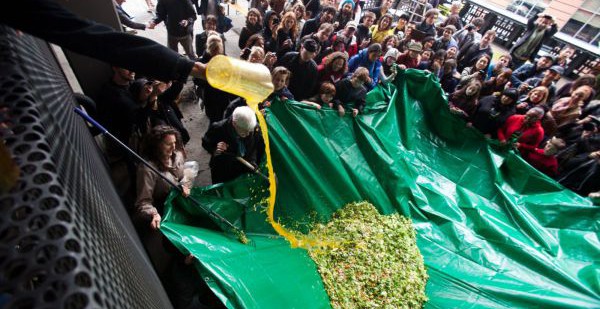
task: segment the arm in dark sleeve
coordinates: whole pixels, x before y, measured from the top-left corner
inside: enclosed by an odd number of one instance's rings
[[[544,40],[551,38],[553,35],[557,33],[558,29],[557,24],[555,23],[553,23],[550,29],[544,33]]]
[[[195,44],[196,52],[199,58],[202,57],[206,49],[207,37],[207,33],[205,32],[203,32],[195,36]]]
[[[365,91],[361,93],[361,95],[355,102],[355,108],[362,114],[364,110],[366,103],[366,89]]]
[[[537,14],[535,14],[530,18],[529,18],[527,22],[526,29],[527,31],[532,30],[535,26],[535,22],[538,18]]]
[[[525,77],[524,75],[531,64],[525,63],[527,64],[524,64],[520,67],[515,70],[511,76],[510,80],[511,82],[511,86],[517,88],[524,82],[520,79]]]
[[[187,0],[186,3],[186,12],[188,17],[187,19],[190,25],[194,23],[197,18],[196,12],[192,3],[190,0]]]
[[[153,20],[154,23],[157,24],[161,23],[162,21],[166,20],[167,15],[167,11],[163,1],[158,1],[156,8],[156,16]]]
[[[317,69],[315,64],[315,67],[309,81],[308,80],[309,84],[308,93],[304,96],[307,97],[311,97],[318,92],[319,84],[319,77]]]
[[[292,55],[289,52],[282,57],[277,59],[274,65],[274,67],[281,66],[283,66],[289,69],[289,64],[291,60]]]
[[[169,88],[160,95],[159,96],[161,102],[167,103],[171,105],[176,105],[174,104],[177,98],[183,89],[183,83],[181,82],[174,82]]]
[[[121,23],[122,24],[130,28],[140,30],[144,30],[146,29],[146,25],[144,24],[135,22],[121,12],[117,11],[119,19]]]
[[[0,11],[0,23],[21,30],[70,50],[111,64],[131,70],[143,75],[165,81],[184,79],[190,74],[194,62],[149,39],[116,31],[108,26],[80,18],[53,1],[47,0],[21,0],[12,2],[9,6]],[[28,18],[23,18],[24,11],[28,14]]]
[[[238,42],[238,46],[240,49],[244,49],[245,47],[245,45],[249,38],[249,30],[245,27],[241,30]]]
[[[212,123],[202,139],[202,147],[206,150],[212,155],[215,151],[217,146],[218,141],[218,137],[216,133],[215,123]]]
[[[465,58],[468,51],[473,44],[473,42],[468,43],[470,44],[465,44],[459,51],[457,57],[457,59]]]

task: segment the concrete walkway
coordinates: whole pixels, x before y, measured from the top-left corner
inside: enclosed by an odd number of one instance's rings
[[[180,107],[184,116],[183,122],[190,134],[191,138],[190,142],[186,145],[187,159],[197,161],[200,165],[200,172],[194,185],[201,186],[211,185],[210,171],[208,167],[210,156],[201,146],[201,140],[209,125],[208,120],[198,101],[193,92],[193,84],[190,78],[181,94]],[[224,35],[226,39],[225,45],[226,55],[238,58],[240,54],[240,50],[237,45],[240,32],[245,23],[245,15],[247,11],[247,0],[242,0],[234,5],[230,5],[228,17],[232,19],[234,27]],[[153,14],[147,12],[147,7],[144,0],[128,0],[122,5],[129,14],[134,16],[135,21],[142,23],[146,23],[154,17]],[[164,23],[162,23],[152,30],[138,31],[137,35],[149,38],[158,42],[164,45],[167,43],[167,35]],[[201,26],[200,17],[198,19],[194,25],[194,35],[201,33],[203,31]],[[184,53],[180,46],[180,53]]]

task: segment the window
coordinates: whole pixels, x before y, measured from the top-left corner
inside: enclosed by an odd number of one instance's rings
[[[600,0],[586,0],[584,3],[566,23],[561,30],[562,33],[569,35],[577,39],[595,46],[600,46]]]
[[[538,14],[539,13],[544,11],[548,6],[551,0],[514,0],[508,5],[507,10],[524,17],[529,18]],[[597,0],[587,0],[590,1],[599,1]]]

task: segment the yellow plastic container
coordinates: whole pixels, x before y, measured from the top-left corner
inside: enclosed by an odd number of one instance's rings
[[[253,107],[268,97],[273,91],[273,87],[270,72],[266,66],[228,57],[221,55],[217,55],[210,60],[208,64],[206,73],[209,84],[213,87],[236,95],[246,99],[249,106]]]

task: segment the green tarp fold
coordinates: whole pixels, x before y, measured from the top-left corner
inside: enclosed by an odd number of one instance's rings
[[[274,102],[266,115],[278,188],[275,217],[287,226],[306,232],[311,222],[328,220],[334,211],[350,202],[366,200],[372,203],[385,215],[397,212],[412,218],[417,234],[417,243],[424,257],[430,278],[426,290],[429,300],[425,308],[600,308],[600,207],[566,189],[530,166],[513,152],[485,139],[480,133],[449,113],[446,100],[435,78],[421,71],[407,70],[399,75],[393,85],[377,88],[368,94],[366,113],[355,118],[348,115],[340,118],[334,110],[317,110],[298,103]],[[231,308],[329,308],[329,302],[316,268],[304,249],[289,247],[285,240],[277,236],[265,220],[267,185],[257,177],[245,176],[231,183],[195,189],[191,193],[206,206],[216,211],[250,233],[251,245],[243,245],[218,230],[199,209],[174,193],[170,197],[161,230],[183,252],[190,252],[198,258],[197,269],[224,303]]]

